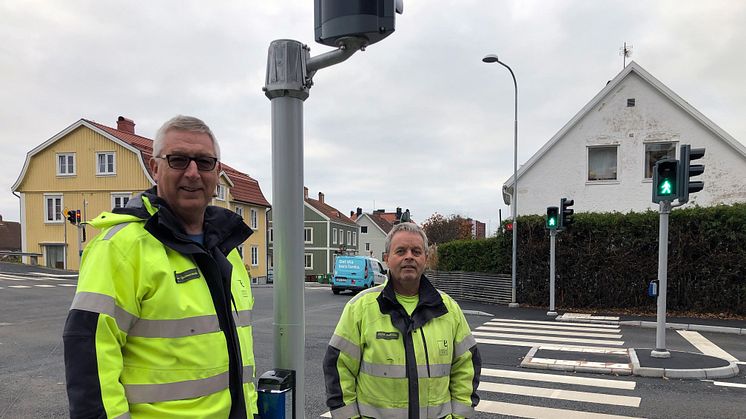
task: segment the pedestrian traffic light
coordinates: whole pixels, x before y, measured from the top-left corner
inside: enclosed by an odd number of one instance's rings
[[[561,199],[560,211],[559,224],[558,228],[563,229],[567,228],[571,224],[574,222],[573,218],[574,210],[570,207],[574,205],[574,200],[566,198]]]
[[[678,160],[664,159],[655,163],[653,173],[653,179],[652,202],[657,203],[662,201],[666,201],[670,202],[678,198]]]
[[[76,210],[75,214],[75,218],[76,220],[75,224],[81,224],[82,219],[81,218],[81,212],[80,210]]]
[[[690,145],[680,145],[680,160],[681,164],[679,184],[680,185],[679,198],[679,202],[683,204],[688,202],[690,193],[701,191],[704,186],[704,181],[691,181],[691,177],[700,175],[705,171],[705,166],[700,164],[691,165],[690,161],[700,159],[705,155],[705,148],[696,148],[692,149]]]
[[[77,217],[76,216],[76,211],[74,210],[70,210],[68,211],[67,212],[67,219],[71,224],[75,225]]]
[[[558,228],[559,220],[559,208],[555,206],[547,207],[546,228],[554,230]]]

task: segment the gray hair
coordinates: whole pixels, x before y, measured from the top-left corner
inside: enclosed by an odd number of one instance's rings
[[[390,249],[391,242],[395,234],[402,231],[415,233],[419,234],[422,238],[424,247],[425,254],[429,253],[428,252],[428,241],[427,237],[425,233],[419,226],[412,222],[403,222],[394,226],[387,235],[385,242],[385,253],[389,253]]]
[[[207,134],[210,138],[213,144],[214,150],[219,161],[220,158],[220,150],[218,142],[210,128],[200,119],[191,116],[177,115],[164,123],[157,132],[153,145],[153,156],[160,156],[163,146],[164,139],[168,131],[172,130],[176,130],[201,133]]]

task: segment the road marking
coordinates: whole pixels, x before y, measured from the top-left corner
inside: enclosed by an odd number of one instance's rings
[[[57,284],[57,286],[62,287],[75,287],[78,285],[74,284]]]
[[[518,323],[535,324],[539,324],[558,325],[558,322],[554,321],[545,321],[523,320],[496,318],[491,321],[502,322]],[[593,324],[583,323],[562,322],[561,325],[563,325],[589,328],[587,327],[596,328],[618,328],[618,325]]]
[[[587,352],[610,353],[615,353],[621,351],[626,353],[626,349],[608,347],[594,346],[570,345],[557,345],[544,342],[524,341],[509,340],[491,339],[475,338],[476,343],[510,346],[531,347],[538,346],[544,350],[558,350],[576,352]]]
[[[477,336],[503,338],[530,339],[534,340],[556,342],[581,343],[589,344],[612,345],[623,345],[625,341],[613,340],[585,339],[581,338],[573,338],[555,337],[523,334],[501,333],[494,333],[477,331],[473,331],[472,335]]]
[[[579,411],[564,409],[541,407],[485,400],[481,400],[479,404],[476,406],[476,410],[481,412],[499,414],[510,416],[529,418],[551,419],[560,418],[589,419],[632,419],[633,417]]]
[[[321,413],[320,417],[327,418],[331,418],[332,416],[330,412],[327,412],[322,414]]]
[[[596,333],[554,330],[522,330],[521,331],[529,333],[566,336],[589,337],[610,338],[608,339],[617,338],[622,338],[622,334]],[[515,332],[516,328],[484,326],[480,326],[475,329],[490,332]]]
[[[606,379],[582,377],[571,375],[563,375],[518,371],[483,368],[481,371],[482,376],[488,376],[492,377],[547,382],[567,384],[629,390],[634,390],[636,387],[636,382],[632,381],[627,381]]]
[[[35,272],[30,272],[27,274],[31,275],[48,277],[61,278],[76,278],[79,276],[76,274],[57,274],[53,273]]]
[[[478,387],[478,390],[499,393],[510,394],[551,399],[583,402],[601,404],[620,406],[639,407],[641,399],[640,397],[624,396],[609,394],[585,392],[550,388],[524,386],[486,382],[481,382]]]
[[[41,284],[36,284],[33,286],[43,288],[52,288],[56,287],[55,285]]]
[[[738,362],[738,359],[737,359],[716,345],[696,331],[677,330],[677,332],[699,350],[705,355],[712,356],[734,362]]]
[[[725,382],[713,381],[712,383],[717,386],[729,387],[742,388],[746,389],[746,384],[737,383]]]
[[[26,278],[18,278],[20,277],[1,275],[0,273],[0,279],[2,279],[14,281],[24,281],[28,279]]]
[[[580,327],[576,326],[567,326],[560,324],[545,325],[537,324],[521,324],[499,321],[490,321],[483,324],[482,326],[493,327],[516,327],[532,329],[563,330],[571,331],[571,330],[587,332],[614,333],[621,333],[618,325],[613,328]]]
[[[31,288],[31,286],[23,285],[11,285],[7,287],[10,288],[15,288],[20,289],[27,288]]]

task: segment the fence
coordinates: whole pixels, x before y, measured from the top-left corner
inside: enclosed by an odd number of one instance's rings
[[[437,289],[445,292],[455,299],[460,300],[468,300],[480,302],[507,304],[511,303],[511,276],[499,274],[456,271],[427,271],[426,275]]]

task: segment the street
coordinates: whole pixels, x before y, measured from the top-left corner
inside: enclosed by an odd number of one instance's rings
[[[616,357],[611,349],[649,348],[655,343],[655,330],[636,327],[559,322],[548,319],[541,311],[462,302],[475,336],[478,340],[483,361],[478,418],[509,417],[628,417],[673,418],[691,417],[734,418],[746,417],[746,372],[742,366],[738,376],[725,379],[701,380],[646,378],[629,375],[597,374],[542,369],[539,365],[554,357],[569,365],[575,361],[559,348],[609,348],[608,352],[587,357],[582,361],[624,363],[624,357]],[[27,268],[30,272],[0,272],[0,418],[68,418],[61,336],[67,311],[74,293],[76,278],[47,270]],[[319,417],[327,412],[321,362],[338,317],[351,294],[333,295],[329,287],[312,285],[305,290],[306,320],[306,392],[305,409],[308,418]],[[255,302],[253,317],[257,375],[272,368],[272,351],[273,287],[256,285],[253,290]],[[746,336],[701,332],[701,336],[739,360],[746,360]],[[666,341],[670,350],[694,352],[699,351],[684,335],[669,329]],[[532,358],[527,356],[534,346],[541,346]],[[521,362],[531,360],[532,368],[521,367]]]

